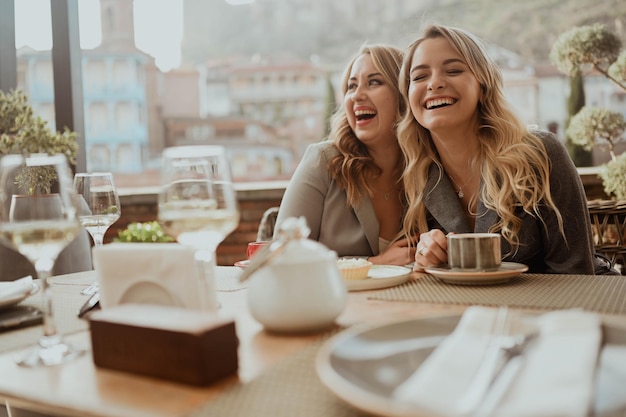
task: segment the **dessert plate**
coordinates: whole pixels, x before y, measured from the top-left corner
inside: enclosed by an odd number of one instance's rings
[[[416,318],[374,325],[357,326],[343,331],[327,341],[320,349],[316,358],[316,371],[323,384],[339,398],[356,408],[369,414],[391,417],[433,417],[432,413],[426,411],[416,405],[394,399],[391,394],[399,385],[412,375],[442,340],[454,330],[460,318],[457,314],[422,318]],[[621,365],[626,354],[626,328],[620,322],[607,322],[602,324],[604,350],[609,350],[610,354],[602,355],[607,361],[598,366],[597,393],[594,408],[597,416],[610,416],[613,408],[607,404],[620,402],[624,405],[622,391],[611,389],[626,381],[626,367]],[[616,379],[611,383],[602,383],[613,374]]]
[[[367,278],[360,280],[344,280],[348,291],[352,291],[371,290],[385,288],[402,284],[408,281],[412,271],[409,267],[390,265],[373,265],[370,270]]]
[[[31,287],[29,291],[21,292],[23,293],[12,294],[6,297],[0,298],[0,310],[5,308],[10,307],[19,303],[28,297],[36,293],[39,289],[38,283],[32,282]]]
[[[502,262],[501,266],[496,270],[490,271],[460,271],[452,270],[449,266],[445,265],[436,267],[429,267],[425,268],[425,272],[432,275],[446,283],[469,285],[477,285],[496,284],[506,282],[512,278],[528,270],[527,266],[523,264],[510,262]]]

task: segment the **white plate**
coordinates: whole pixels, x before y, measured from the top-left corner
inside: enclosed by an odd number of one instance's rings
[[[411,269],[403,266],[387,265],[373,265],[371,268],[367,278],[362,280],[345,280],[348,291],[354,291],[369,290],[385,288],[402,284],[408,281],[410,277]]]
[[[395,388],[412,375],[442,339],[451,333],[458,323],[460,315],[423,318],[369,326],[359,326],[344,331],[333,337],[322,346],[316,358],[316,370],[323,384],[339,398],[358,409],[370,414],[392,417],[432,417],[432,415],[409,403],[394,400],[391,395]],[[626,350],[626,327],[603,324],[603,342]],[[611,393],[609,389],[596,396],[597,408],[602,401],[621,401],[623,390]],[[623,366],[618,363],[612,363],[600,369],[600,374],[614,372],[620,373],[619,380],[626,377]],[[601,375],[601,379],[608,375]]]
[[[33,281],[31,291],[20,294],[17,294],[6,298],[0,299],[0,309],[12,306],[22,301],[31,295],[35,294],[39,290],[39,286]]]
[[[496,270],[492,271],[474,271],[470,272],[460,271],[452,271],[449,266],[429,267],[425,268],[425,272],[430,274],[447,283],[470,285],[479,285],[503,283],[520,274],[528,270],[527,266],[523,264],[510,262],[502,262],[501,266]]]

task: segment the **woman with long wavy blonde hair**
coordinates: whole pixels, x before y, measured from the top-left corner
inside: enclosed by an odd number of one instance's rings
[[[350,256],[367,257],[372,263],[403,265],[413,262],[416,247],[402,237],[402,220],[405,208],[401,178],[403,159],[397,140],[396,131],[397,124],[406,107],[398,87],[398,76],[402,59],[402,50],[386,45],[364,45],[349,63],[342,77],[343,104],[334,113],[328,140],[309,145],[286,190],[280,206],[276,224],[277,230],[285,218],[304,216],[311,231],[309,237],[322,243],[342,257]]]
[[[510,109],[504,97],[501,72],[480,40],[464,30],[432,24],[406,50],[400,76],[400,88],[409,106],[398,128],[398,139],[406,161],[403,178],[408,206],[404,221],[404,230],[407,237],[421,231],[417,247],[415,269],[447,263],[447,233],[492,232],[501,233],[503,260],[526,264],[531,272],[593,274],[596,263],[585,193],[577,171],[564,147],[553,134],[526,128]]]

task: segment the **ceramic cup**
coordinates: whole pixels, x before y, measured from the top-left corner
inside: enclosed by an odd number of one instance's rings
[[[457,271],[486,271],[495,270],[499,268],[501,264],[501,235],[493,233],[461,233],[447,235],[448,249],[448,263],[451,269]]]
[[[257,241],[253,242],[248,242],[247,247],[246,254],[248,259],[251,259],[256,252],[264,246],[269,244],[272,242],[270,241]]]

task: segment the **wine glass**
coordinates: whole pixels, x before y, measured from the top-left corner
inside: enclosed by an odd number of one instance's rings
[[[25,357],[17,363],[30,367],[59,364],[81,355],[84,351],[62,341],[61,337],[58,333],[53,315],[52,296],[48,281],[55,261],[59,254],[80,232],[81,226],[77,216],[77,196],[72,186],[72,176],[66,157],[61,154],[51,156],[43,154],[31,155],[33,156],[7,155],[0,159],[0,238],[25,256],[34,266],[43,289],[43,311],[44,315],[43,334],[37,346]],[[51,180],[42,184],[41,179]]]
[[[112,173],[107,172],[100,173],[77,173],[74,177],[74,187],[79,197],[78,216],[81,223],[91,236],[96,247],[103,245],[104,236],[109,227],[120,218],[121,212],[119,197],[114,182]],[[95,283],[82,291],[82,294],[91,295],[98,291],[99,285]]]
[[[217,247],[239,224],[239,214],[236,195],[231,178],[230,168],[223,146],[201,145],[166,148],[162,155],[161,189],[159,196],[158,215],[159,222],[167,233],[176,238],[178,242],[194,248],[199,271],[199,292],[203,309],[212,310],[217,308],[214,285],[215,267],[215,252]]]

